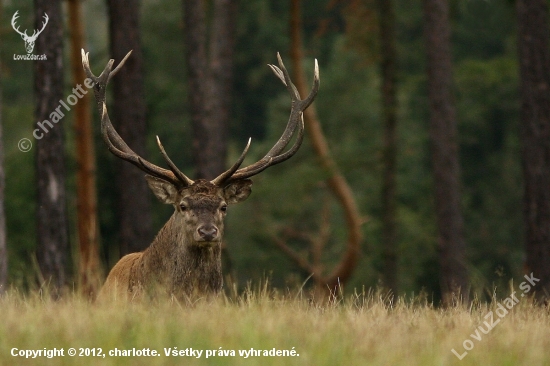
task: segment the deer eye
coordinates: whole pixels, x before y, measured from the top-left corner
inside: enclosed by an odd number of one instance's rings
[[[182,204],[181,203],[180,208],[182,212],[187,210],[189,208],[184,204]]]
[[[222,212],[226,212],[227,210],[227,204],[226,206],[225,204],[221,206],[220,209]]]

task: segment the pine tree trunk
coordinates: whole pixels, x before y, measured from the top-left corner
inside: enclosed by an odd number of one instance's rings
[[[526,266],[529,273],[533,272],[533,276],[540,279],[534,290],[539,298],[547,297],[550,292],[550,52],[548,42],[550,36],[548,21],[548,6],[546,0],[517,0],[516,5],[518,28],[518,44],[521,84],[520,88],[522,101],[520,131],[523,177],[524,175],[524,193],[523,204],[527,261]]]
[[[427,57],[428,87],[430,130],[431,153],[435,199],[435,204],[438,233],[438,244],[440,271],[440,283],[444,305],[468,301],[468,278],[466,266],[466,258],[460,197],[460,168],[459,164],[456,113],[452,93],[453,84],[450,39],[449,5],[447,0],[424,0],[425,30]]]
[[[6,290],[8,282],[8,268],[7,237],[6,225],[5,206],[5,181],[4,158],[3,133],[2,118],[1,119],[2,101],[1,89],[0,91],[0,295],[2,295]]]
[[[214,178],[227,169],[226,164],[228,141],[228,134],[231,111],[233,72],[234,30],[236,19],[236,0],[214,0],[214,16],[211,29],[209,63],[210,71],[209,85],[207,89],[208,114],[205,122],[208,136],[206,136],[208,147],[206,166],[204,170],[205,177]]]
[[[79,283],[80,291],[89,298],[93,298],[100,284],[101,276],[99,262],[99,248],[95,170],[95,156],[92,129],[89,106],[89,93],[82,95],[78,103],[74,106],[77,171],[77,218],[79,257]],[[82,84],[86,77],[82,66],[81,51],[84,47],[83,28],[81,10],[81,0],[68,0],[71,41],[71,65],[74,85]]]
[[[123,139],[139,156],[146,157],[146,108],[143,87],[143,60],[139,30],[139,0],[108,0],[110,27],[110,44],[111,56],[116,62],[120,62],[129,51],[133,50],[132,55],[113,79],[113,122],[119,134]],[[120,255],[144,250],[153,240],[150,193],[142,172],[126,162],[116,158],[116,173],[115,180],[118,200],[117,205],[118,216],[120,221]]]
[[[236,0],[213,0],[213,18],[211,22],[207,21],[204,1],[198,0],[183,1],[186,60],[188,72],[189,93],[193,134],[192,154],[196,171],[195,178],[212,179],[226,170],[226,161],[228,141],[228,131],[232,90],[233,67],[234,31],[236,12]],[[211,23],[211,27],[206,26]]]
[[[49,121],[50,115],[60,104],[60,100],[64,100],[63,87],[63,29],[61,5],[61,0],[35,0],[35,29],[41,29],[45,12],[49,18],[49,22],[36,41],[34,54],[46,54],[48,60],[34,61],[35,119],[36,123],[34,127],[43,133],[43,137],[36,140],[36,159],[37,217],[37,258],[43,281],[50,285],[56,296],[69,279],[67,271],[68,251],[68,221],[66,207],[64,133],[64,119],[56,123]]]
[[[381,66],[382,83],[381,87],[382,107],[384,129],[383,146],[383,185],[382,189],[383,229],[384,267],[383,271],[384,285],[387,289],[391,290],[393,294],[397,294],[397,246],[396,223],[396,155],[397,151],[396,130],[397,116],[396,83],[395,17],[392,0],[378,0],[380,23]]]
[[[206,30],[204,5],[202,0],[183,0],[183,8],[185,52],[188,80],[189,102],[193,134],[192,145],[192,154],[196,171],[195,178],[205,178],[208,173],[205,168],[206,163],[203,160],[206,156],[201,155],[201,145],[208,142],[207,129],[203,126],[206,113],[205,114],[206,92],[207,57],[206,46]]]
[[[3,131],[2,108],[2,99],[1,76],[0,79],[0,295],[2,295],[6,290],[8,278],[8,269],[7,246],[6,238],[7,238],[6,228],[5,205],[5,181],[4,158]],[[0,19],[2,19],[3,10],[2,7],[2,2],[0,2]],[[0,74],[2,69],[0,61]]]

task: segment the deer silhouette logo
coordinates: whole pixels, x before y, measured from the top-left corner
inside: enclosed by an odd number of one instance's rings
[[[17,10],[12,18],[11,24],[14,30],[19,34],[20,34],[25,43],[25,47],[28,54],[32,53],[34,48],[37,37],[42,33],[46,26],[49,20],[48,16],[45,12],[43,17],[44,19],[42,27],[39,31],[35,30],[31,36],[27,35],[27,29],[23,32],[19,31],[19,26],[16,25],[16,21],[19,16]]]

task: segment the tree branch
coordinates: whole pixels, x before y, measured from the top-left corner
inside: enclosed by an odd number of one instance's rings
[[[346,250],[339,262],[327,278],[325,285],[331,290],[345,283],[351,276],[358,262],[362,237],[361,228],[362,220],[350,187],[333,159],[316,112],[315,105],[311,105],[304,113],[306,129],[311,139],[313,148],[320,161],[321,166],[329,175],[327,181],[329,188],[339,202],[344,211],[348,233]],[[301,36],[301,29],[300,0],[291,0],[291,57],[293,66],[295,85],[301,95],[307,95],[307,90],[302,63],[303,56]]]

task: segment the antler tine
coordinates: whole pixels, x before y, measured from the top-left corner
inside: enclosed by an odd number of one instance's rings
[[[114,59],[110,59],[102,72],[99,76],[95,76],[91,70],[89,62],[89,53],[85,52],[84,49],[81,49],[82,61],[83,67],[86,74],[94,83],[94,92],[96,99],[98,109],[100,114],[103,116],[103,106],[105,103],[106,86],[110,79],[109,75],[112,75],[112,67],[114,63]],[[109,139],[115,146],[117,148],[124,151],[131,151],[123,139],[117,133],[109,119],[106,123],[102,123],[101,130],[105,129]],[[116,68],[119,69],[131,52],[131,50]]]
[[[38,32],[38,30],[35,30],[35,34],[37,32],[39,33],[35,36],[37,36],[41,33],[42,33],[48,23],[49,19],[48,15],[45,12],[43,17],[44,19],[42,26],[42,30],[41,28]]]
[[[110,72],[107,82],[109,82],[113,76],[115,76],[124,64],[131,54],[132,52],[132,50],[130,50],[121,61],[117,67],[114,70]]]
[[[282,162],[290,158],[297,152],[303,141],[304,133],[303,111],[312,103],[317,94],[320,84],[318,63],[315,59],[314,79],[312,89],[307,97],[302,100],[296,88],[292,82],[289,74],[281,58],[279,52],[277,55],[279,67],[272,65],[268,65],[274,73],[286,87],[290,95],[292,103],[292,109],[285,130],[279,139],[264,157],[258,161],[244,168],[238,169],[230,176],[222,180],[220,177],[211,182],[226,182],[234,180],[249,178],[272,166]],[[290,141],[295,132],[297,126],[299,126],[297,138],[293,146],[287,151],[281,154]]]
[[[180,171],[177,167],[172,161],[167,154],[158,136],[158,134],[156,137],[159,148],[170,169],[179,180],[187,185],[191,185],[195,182],[194,181],[187,177],[184,173]]]
[[[297,138],[294,144],[291,149],[284,153],[280,155],[274,157],[264,158],[260,160],[257,164],[251,165],[245,168],[233,175],[232,180],[242,179],[250,177],[255,175],[261,172],[269,167],[277,164],[289,159],[291,157],[297,152],[301,145],[303,141],[304,135],[304,123],[303,118],[300,121],[300,128],[298,132]]]
[[[279,67],[272,65],[274,68],[279,70],[278,75],[278,76],[282,74],[282,75],[284,79],[284,83],[291,95],[291,100],[296,101],[300,100],[300,97],[298,92],[296,88],[292,82],[290,78],[290,76],[285,66],[279,53],[277,53],[277,57],[279,65]]]
[[[238,169],[244,160],[247,153],[249,149],[251,142],[251,138],[249,138],[248,142],[240,157],[239,158],[232,167],[223,173],[213,180],[210,182],[215,185],[220,185],[231,177]]]
[[[314,62],[314,78],[312,84],[312,88],[309,94],[303,101],[305,105],[304,110],[308,108],[314,100],[318,92],[320,85],[319,68],[317,59],[315,59]]]
[[[47,24],[48,24],[49,18],[46,13],[45,13],[43,17],[45,19],[42,23],[42,28],[39,30],[35,29],[33,30],[33,34],[29,37],[27,38],[35,40],[44,30]],[[26,35],[26,30],[25,33]]]
[[[282,72],[277,66],[270,64],[268,64],[268,65],[276,76],[277,76],[286,87],[287,84],[285,78]]]
[[[131,163],[147,173],[158,178],[163,179],[173,184],[178,187],[185,187],[194,182],[180,172],[181,176],[174,171],[168,170],[155,165],[142,158],[129,147],[115,129],[109,117],[105,100],[106,87],[111,78],[117,73],[130,55],[131,51],[126,55],[116,68],[112,70],[114,59],[109,60],[103,71],[99,76],[95,76],[91,70],[89,63],[89,54],[82,49],[82,63],[86,74],[94,83],[94,92],[97,104],[101,117],[101,131],[103,139],[110,151],[116,156]],[[166,159],[167,155],[162,147],[161,152]],[[168,165],[173,165],[172,161],[167,158]]]
[[[81,49],[82,61],[83,67],[87,77],[91,79],[94,83],[94,93],[96,97],[99,110],[102,111],[102,105],[105,99],[105,88],[109,80],[108,77],[111,72],[114,62],[113,58],[109,60],[104,69],[99,76],[96,76],[91,70],[89,62],[89,53],[85,52],[84,49]]]
[[[19,27],[21,27],[16,25],[16,20],[19,18],[18,9],[14,14],[12,18],[11,24],[13,29],[19,34],[22,36],[24,36],[28,37],[28,35],[26,33],[26,28],[24,32],[19,31]]]
[[[85,52],[84,49],[81,49],[81,56],[83,68],[86,74],[86,76],[94,81],[95,81],[96,78],[91,70],[89,63],[89,52]]]

